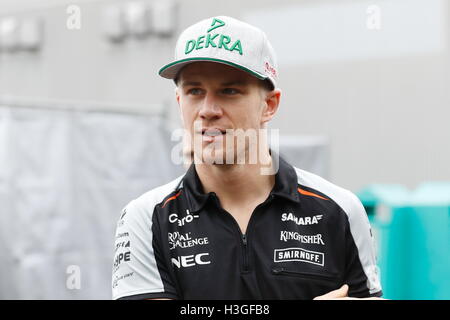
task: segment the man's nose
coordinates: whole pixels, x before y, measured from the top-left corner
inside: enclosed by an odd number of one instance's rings
[[[222,114],[222,109],[217,101],[212,94],[207,94],[204,99],[200,107],[199,116],[203,119],[209,120],[222,117],[223,112]]]

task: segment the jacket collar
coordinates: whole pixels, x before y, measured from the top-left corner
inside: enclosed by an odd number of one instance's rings
[[[278,164],[278,170],[275,176],[275,184],[271,192],[272,195],[284,198],[298,203],[300,200],[299,194],[297,188],[298,188],[297,175],[295,169],[280,156],[277,157],[275,153],[271,151],[272,160],[275,165]],[[191,164],[183,179],[183,187],[185,188],[190,210],[194,212],[200,211],[206,203],[214,194],[214,192],[205,193],[199,177],[196,171],[195,164]]]

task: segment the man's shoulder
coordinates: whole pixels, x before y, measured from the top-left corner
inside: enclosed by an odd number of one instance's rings
[[[177,191],[177,189],[181,187],[181,183],[184,176],[184,174],[175,179],[163,185],[154,188],[148,191],[136,198],[132,200],[125,206],[124,210],[151,214],[156,206],[173,193]]]
[[[347,215],[364,210],[360,201],[355,194],[351,191],[347,189],[337,185],[318,175],[295,167],[294,166],[295,172],[296,170],[298,185],[318,192],[333,201],[342,208],[342,209]]]

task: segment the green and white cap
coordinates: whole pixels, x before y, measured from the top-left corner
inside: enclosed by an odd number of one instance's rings
[[[171,79],[175,79],[182,67],[194,62],[205,61],[223,63],[242,70],[262,80],[268,79],[272,83],[273,87],[276,87],[278,75],[278,70],[275,53],[264,32],[256,27],[233,18],[225,16],[207,18],[189,27],[182,32],[178,39],[175,51],[175,57],[174,61],[162,67],[159,71],[159,75],[165,78]]]

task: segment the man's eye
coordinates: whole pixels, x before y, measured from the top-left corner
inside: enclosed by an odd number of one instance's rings
[[[222,90],[223,93],[228,95],[232,95],[237,94],[240,92],[236,89],[232,88],[226,88]]]
[[[189,89],[187,93],[193,95],[198,95],[202,93],[202,90],[199,88],[191,88],[193,89]]]

